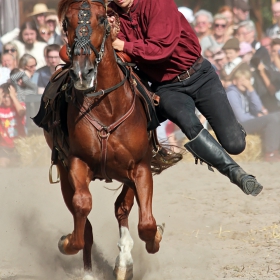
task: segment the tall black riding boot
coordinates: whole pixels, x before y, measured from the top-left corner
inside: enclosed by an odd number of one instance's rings
[[[256,196],[262,191],[263,187],[262,185],[258,183],[254,176],[247,174],[226,152],[223,148],[211,135],[206,129],[202,129],[200,133],[193,139],[184,145],[187,150],[192,153],[195,158],[200,160],[208,164],[209,168],[214,167],[221,173],[229,178],[231,182],[235,184],[246,194]]]

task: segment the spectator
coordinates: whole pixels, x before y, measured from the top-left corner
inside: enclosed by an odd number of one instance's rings
[[[235,36],[236,36],[240,43],[241,42],[245,42],[250,43],[255,50],[259,49],[261,46],[260,42],[257,41],[256,38],[257,37],[256,32],[255,26],[253,22],[254,21],[248,20],[240,23],[237,28]]]
[[[31,17],[32,20],[34,20],[39,30],[39,27],[45,25],[45,17],[50,13],[55,13],[56,11],[52,9],[48,9],[48,7],[43,3],[36,3],[33,8],[33,12],[29,14],[28,13],[28,17]]]
[[[9,80],[10,76],[10,69],[6,67],[0,67],[0,85],[4,84],[5,83]]]
[[[221,48],[215,47],[216,48],[210,47],[208,48],[204,51],[204,55],[203,56],[211,63],[215,70],[217,70],[216,67],[214,59],[213,59],[215,54],[221,50]]]
[[[225,53],[227,60],[227,62],[224,68],[221,72],[220,75],[222,81],[225,88],[229,85],[230,85],[232,81],[232,77],[234,73],[235,72],[240,69],[245,69],[250,70],[250,68],[246,62],[245,64],[239,56],[240,49],[240,45],[238,39],[236,38],[230,38],[225,44],[222,49]]]
[[[269,37],[274,38],[279,37],[280,39],[280,2],[275,2],[271,7],[272,12],[275,23],[266,30],[266,35]]]
[[[270,59],[270,56],[266,48],[262,47],[255,52],[252,58],[250,63],[251,67],[251,71],[254,79],[253,85],[257,93],[260,97],[262,102],[269,112],[279,111],[280,108],[275,95],[280,88],[279,79],[280,81],[280,73],[275,70]]]
[[[241,42],[240,45],[240,50],[239,55],[242,59],[242,61],[248,63],[248,65],[249,65],[254,53],[254,49],[252,48],[251,44],[250,44],[246,42]]]
[[[38,88],[38,93],[41,94],[43,93],[45,88],[49,82],[51,76],[55,71],[56,67],[60,62],[60,55],[59,57],[60,46],[56,44],[51,44],[53,45],[48,45],[45,49],[45,56],[47,65],[41,68],[36,71],[38,74],[38,84],[37,82]]]
[[[232,37],[234,33],[233,16],[232,8],[229,6],[223,6],[218,10],[218,14],[220,14],[224,15],[227,19],[226,35],[229,39],[230,38]]]
[[[6,53],[2,55],[2,66],[5,67],[10,68],[8,69],[12,70],[18,66],[16,60],[16,59],[13,55],[9,53]]]
[[[13,31],[8,32],[0,37],[0,42],[1,40],[2,45],[4,45],[12,41],[16,38],[18,37],[20,30],[19,28],[16,28],[12,30]]]
[[[233,9],[232,7],[233,13],[233,22],[236,26],[237,25],[243,21],[248,20],[249,18],[249,13],[250,7],[247,1],[245,0],[234,0],[233,3]]]
[[[201,9],[194,15],[194,19],[193,23],[194,29],[199,40],[200,42],[202,38],[211,34],[211,27],[213,22],[213,18],[212,14],[208,11]]]
[[[30,79],[26,74],[25,72],[17,68],[13,70],[12,70],[10,74],[11,81],[17,92],[17,97],[19,101],[25,102],[26,96],[29,95],[33,94],[37,94],[37,86],[33,83],[32,83]]]
[[[280,72],[280,54],[279,56],[280,50],[280,38],[276,38],[272,40],[271,45],[271,51],[270,55],[273,66],[276,71]]]
[[[202,38],[200,42],[202,51],[202,55],[204,55],[204,51],[210,47],[212,48],[221,49],[228,38],[227,39],[226,32],[227,20],[225,16],[221,14],[216,14],[214,17],[213,21],[213,25],[212,30],[213,28],[213,33],[209,35]]]
[[[19,102],[16,96],[16,91],[14,87],[9,83],[5,83],[0,86],[0,167],[6,167],[10,165],[15,157],[15,149],[14,138],[21,137],[25,136],[25,115],[26,111],[24,102]]]
[[[261,46],[266,48],[269,54],[271,54],[271,46],[272,38],[268,37],[263,37],[265,38],[262,38],[260,42],[261,44]]]
[[[59,35],[57,31],[57,26],[59,26],[59,23],[57,15],[53,14],[48,14],[45,19],[45,23],[49,30],[51,34],[50,35],[50,39],[48,40],[48,44],[55,44],[62,45],[64,44],[61,37],[60,33],[59,31]]]
[[[185,7],[181,6],[183,7],[179,7],[178,9],[184,16],[190,24],[193,23],[194,19],[193,11],[189,8]]]
[[[49,27],[45,25],[41,26],[39,28],[39,33],[40,35],[47,44],[51,36],[51,33]]]
[[[16,65],[18,65],[19,59],[19,54],[16,44],[13,43],[13,42],[9,42],[3,45],[3,53],[6,54],[4,53],[9,53],[13,55],[15,57],[16,61]]]
[[[269,114],[262,104],[261,100],[255,91],[251,83],[251,75],[250,71],[244,70],[238,70],[233,77],[233,85],[227,88],[227,96],[237,119],[244,128],[247,134],[253,134],[257,133],[261,135],[263,139],[264,149],[264,160],[269,162],[280,161],[279,153],[280,143],[280,112],[271,114]]]
[[[215,67],[217,73],[220,77],[221,70],[222,71],[225,66],[227,62],[226,56],[223,50],[220,50],[214,54],[213,59],[213,63]]]
[[[203,57],[209,60],[209,61],[212,65],[213,63],[214,50],[210,47],[208,47],[203,53]]]
[[[25,71],[26,75],[32,80],[35,72],[36,71],[37,63],[36,58],[29,54],[24,54],[21,58],[19,62],[19,68]]]
[[[39,34],[34,21],[26,21],[21,27],[19,36],[19,40],[14,40],[14,42],[17,46],[19,51],[19,56],[22,57],[25,53],[29,54],[35,57],[39,68],[45,65],[44,54],[44,49],[47,44],[45,43]]]

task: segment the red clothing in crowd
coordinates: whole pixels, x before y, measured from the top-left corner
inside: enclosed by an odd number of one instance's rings
[[[25,136],[26,135],[25,130],[25,116],[20,117],[17,113],[14,107],[0,107],[0,146],[3,147],[13,148],[14,146],[14,139],[17,137]],[[21,101],[21,105],[25,108],[25,104]]]
[[[124,52],[128,54],[141,70],[149,77],[152,82],[161,82],[174,79],[177,75],[190,68],[193,64],[201,55],[201,48],[197,37],[193,29],[183,15],[179,11],[174,1],[166,0],[154,1],[156,0],[134,0],[134,1],[127,15],[112,1],[109,5],[119,14],[121,24],[118,36],[120,40],[126,41],[124,47]]]

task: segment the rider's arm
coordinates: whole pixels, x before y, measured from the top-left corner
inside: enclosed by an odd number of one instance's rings
[[[118,36],[120,40],[124,41],[123,51],[135,60],[139,62],[144,61],[149,61],[153,63],[158,63],[167,60],[174,51],[178,44],[180,38],[182,26],[181,28],[180,14],[178,11],[177,7],[173,1],[165,0],[159,1],[146,1],[145,5],[139,20],[138,25],[146,25],[144,26],[136,26],[134,30],[130,30],[130,32],[141,32],[142,34],[138,37],[146,37],[143,39],[134,40],[129,42],[126,39],[125,31],[121,24],[121,30]],[[144,35],[143,29],[147,29]]]

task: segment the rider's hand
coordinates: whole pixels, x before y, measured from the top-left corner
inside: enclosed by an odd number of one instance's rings
[[[123,51],[124,47],[124,41],[121,40],[117,38],[112,44],[114,49],[118,51]]]
[[[116,20],[115,16],[109,16],[107,17],[108,19],[109,24],[111,27],[111,35],[112,41],[115,41],[117,38],[117,36],[120,30],[119,25]]]

